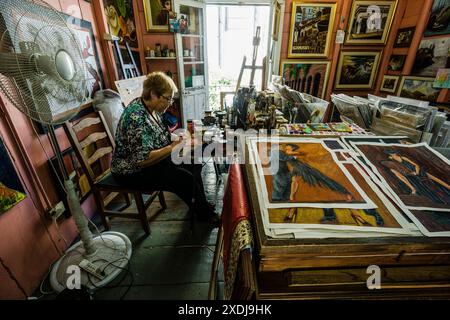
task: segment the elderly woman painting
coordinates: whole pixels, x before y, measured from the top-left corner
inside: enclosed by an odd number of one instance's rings
[[[177,89],[172,79],[161,72],[155,72],[148,75],[144,83],[142,96],[132,101],[127,107],[120,118],[115,137],[116,147],[113,154],[111,170],[115,178],[123,184],[150,190],[168,191],[177,194],[197,215],[198,219],[208,221],[215,225],[219,223],[219,218],[215,213],[212,207],[206,200],[201,177],[201,165],[175,165],[171,159],[171,153],[177,144],[183,143],[182,139],[173,142],[170,133],[161,116],[173,101],[173,97]],[[195,171],[194,166],[200,166]]]

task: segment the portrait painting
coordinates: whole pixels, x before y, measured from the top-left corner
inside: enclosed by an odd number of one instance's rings
[[[364,1],[354,0],[352,6],[350,15],[349,30],[346,40],[346,44],[385,44],[391,25],[397,4],[397,1]]]
[[[3,139],[0,138],[0,214],[4,213],[26,198],[26,195],[22,183],[12,162],[9,154],[8,150],[5,145]]]
[[[403,28],[398,30],[396,38],[393,47],[409,47],[411,44],[414,35],[415,29],[415,27],[409,27],[407,28]]]
[[[364,158],[386,187],[390,189],[397,200],[407,208],[413,210],[421,210],[450,211],[450,188],[448,177],[450,177],[450,163],[448,159],[433,150],[425,143],[405,145],[399,144],[392,144],[355,142],[354,144],[360,153]]]
[[[124,41],[127,41],[131,47],[138,47],[137,38],[136,26],[132,0],[103,0],[104,6],[105,14],[109,31],[110,34],[118,37],[122,38],[120,44],[124,44]]]
[[[380,92],[396,93],[397,85],[399,80],[399,76],[394,76],[384,75],[382,81],[380,89]]]
[[[401,80],[397,94],[397,95],[402,97],[425,101],[436,102],[440,92],[439,88],[433,88],[434,78],[404,76]]]
[[[416,54],[414,64],[411,73],[412,75],[425,76],[435,77],[439,69],[450,67],[449,55],[450,45],[450,37],[439,37],[441,38],[426,39],[422,39]]]
[[[172,1],[170,0],[143,0],[146,24],[147,32],[169,32],[169,19],[176,19],[176,14],[173,10]]]
[[[331,151],[321,140],[294,138],[284,138],[277,142],[271,139],[254,141],[257,159],[256,163],[263,185],[262,189],[269,208],[296,207],[335,208],[348,208],[367,209],[376,207],[373,203]]]
[[[393,54],[390,58],[388,64],[388,71],[402,71],[406,60],[406,55],[397,55]]]
[[[310,60],[283,60],[281,63],[281,73],[284,80],[284,84],[297,91],[306,93],[319,98],[323,99],[325,95],[327,82],[330,68],[330,61]]]
[[[332,34],[336,8],[336,4],[320,3],[308,3],[297,1],[293,1],[292,8],[291,23],[289,37],[288,58],[315,57],[325,57],[328,55]]]
[[[362,51],[354,52],[346,51],[342,51],[340,55],[335,82],[335,89],[371,89],[373,86],[377,71],[381,52],[377,51],[366,52]]]
[[[450,34],[450,0],[434,0],[427,25],[424,34],[425,37],[439,35],[443,35]]]

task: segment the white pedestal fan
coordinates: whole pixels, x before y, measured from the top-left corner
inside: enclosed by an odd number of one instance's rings
[[[116,277],[128,263],[132,251],[131,242],[125,235],[115,232],[105,232],[95,238],[90,231],[72,182],[68,177],[53,129],[53,125],[62,123],[76,115],[80,107],[86,100],[87,77],[85,64],[78,40],[60,13],[42,0],[0,0],[0,89],[13,105],[32,119],[48,126],[51,140],[61,171],[64,175],[64,181],[69,207],[81,237],[81,241],[72,246],[55,264],[50,275],[50,281],[53,289],[59,292],[67,288],[76,288],[77,282],[73,275],[81,274],[80,284],[92,289],[106,285]],[[81,261],[100,270],[102,274],[98,277],[89,274],[82,269],[78,269]]]

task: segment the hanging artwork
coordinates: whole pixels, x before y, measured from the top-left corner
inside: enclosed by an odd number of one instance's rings
[[[365,209],[376,207],[334,155],[322,141],[313,139],[287,138],[281,138],[278,143],[273,140],[260,138],[258,142],[254,141],[257,167],[263,184],[262,190],[267,202],[267,208],[298,207],[335,208],[350,208]]]
[[[435,77],[439,68],[450,67],[450,59],[448,59],[450,51],[450,37],[439,37],[441,38],[426,39],[422,39],[415,57],[415,59],[411,74],[415,75]]]
[[[448,69],[439,69],[436,75],[436,77],[433,85],[435,89],[436,88],[450,88],[450,69],[446,68]]]
[[[354,144],[366,161],[397,200],[407,208],[411,210],[419,210],[450,211],[450,187],[448,179],[450,176],[450,164],[449,160],[434,151],[424,143],[408,145],[375,143],[362,143],[355,142]]]
[[[397,4],[397,1],[363,1],[355,0],[353,2],[350,16],[349,29],[346,40],[346,44],[385,44],[391,25]]]
[[[359,51],[343,51],[341,52],[337,69],[335,89],[371,89],[373,86],[377,71],[381,52],[374,50],[369,52]]]
[[[15,169],[12,162],[7,149],[4,144],[3,139],[0,138],[0,214],[4,213],[21,201],[26,197],[24,189]]]
[[[146,22],[146,27],[148,32],[169,32],[169,19],[176,19],[176,13],[172,9],[172,4],[171,0],[143,0],[144,10]],[[179,26],[180,30],[182,27],[180,24]]]
[[[138,47],[137,36],[133,6],[133,0],[103,0],[104,2],[105,13],[110,34],[116,36],[120,37],[124,40],[119,44],[123,44],[123,41],[127,41],[131,47]]]
[[[402,77],[397,95],[402,97],[425,101],[436,102],[440,92],[440,89],[433,87],[434,79],[435,78],[417,77],[406,76]]]
[[[274,0],[273,5],[274,8],[273,25],[272,37],[273,41],[278,41],[279,31],[280,20],[281,14],[281,4],[277,1],[279,0]]]
[[[384,75],[383,78],[382,83],[380,88],[380,92],[396,93],[397,85],[399,80],[399,76],[394,76]]]
[[[300,60],[283,60],[281,63],[281,70],[284,81],[284,84],[297,91],[307,93],[313,96],[324,99],[330,66],[330,62],[326,61]]]
[[[396,38],[393,46],[394,48],[399,47],[409,47],[411,44],[414,35],[415,29],[415,27],[409,27],[407,28],[403,28],[398,30]]]
[[[402,71],[406,60],[406,55],[391,55],[388,65],[388,71]]]
[[[313,57],[327,57],[331,40],[336,8],[336,4],[319,3],[307,3],[294,1],[292,7],[291,24],[290,28],[288,54],[288,58]]]
[[[425,37],[431,36],[438,35],[450,34],[450,0],[434,0],[428,22],[424,34]]]

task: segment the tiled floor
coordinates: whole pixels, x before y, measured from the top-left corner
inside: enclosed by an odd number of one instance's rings
[[[176,195],[165,192],[167,209],[151,222],[151,234],[146,236],[138,220],[112,219],[112,231],[122,232],[129,237],[133,245],[133,252],[129,267],[134,279],[126,272],[122,272],[107,288],[98,289],[93,295],[95,299],[207,299],[212,264],[218,230],[205,223],[195,221],[194,229],[190,231],[190,222],[188,214],[188,208]],[[216,176],[212,163],[208,162],[203,169],[203,180],[208,200],[216,204],[216,212],[221,212],[224,186],[223,180],[217,187]],[[147,212],[150,217],[161,207],[156,199]],[[219,271],[219,291],[221,291],[223,278]],[[221,298],[221,292],[217,295]]]

